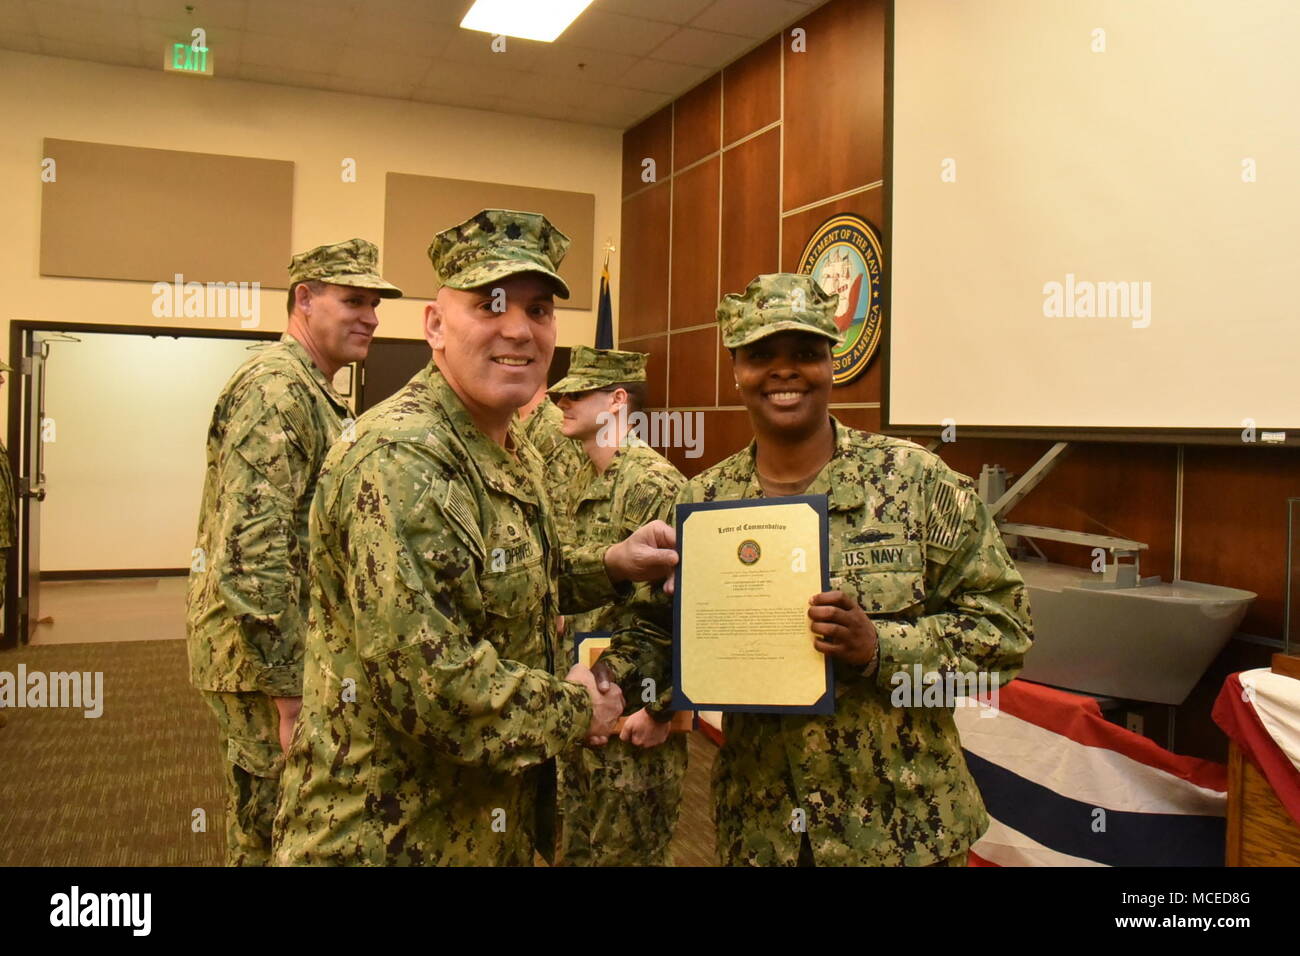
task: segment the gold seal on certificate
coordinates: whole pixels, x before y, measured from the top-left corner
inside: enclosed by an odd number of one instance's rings
[[[810,597],[827,589],[827,516],[825,496],[789,497],[678,505],[676,519],[680,557],[675,585],[675,707],[729,711],[829,713],[833,710],[832,670],[828,658],[814,648],[808,613]]]

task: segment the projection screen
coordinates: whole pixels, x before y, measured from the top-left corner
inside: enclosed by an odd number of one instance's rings
[[[1300,429],[1300,104],[1300,1],[1268,0],[899,0],[892,4],[887,85],[885,429],[897,433],[933,434],[949,423],[968,433],[1239,442],[1249,426],[1267,440],[1294,444]]]

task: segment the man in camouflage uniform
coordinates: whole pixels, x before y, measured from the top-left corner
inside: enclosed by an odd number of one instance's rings
[[[227,781],[227,862],[231,865],[263,865],[268,861],[283,755],[301,700],[303,650],[307,624],[307,515],[320,467],[330,446],[338,439],[349,410],[330,382],[340,366],[365,358],[377,324],[376,309],[381,299],[402,294],[377,274],[377,247],[357,238],[294,256],[289,268],[288,326],[279,343],[262,351],[236,371],[217,400],[208,433],[206,477],[188,591],[187,633],[191,683],[204,694],[218,721]]]
[[[674,500],[685,479],[671,463],[629,430],[628,416],[643,410],[646,354],[576,346],[572,352],[568,375],[550,388],[562,412],[563,434],[583,443],[585,463],[568,487],[568,512],[564,526],[574,542],[610,544],[621,540],[649,521],[670,519]],[[669,846],[678,814],[686,765],[686,737],[678,733],[665,745],[644,749],[630,741],[637,726],[659,745],[667,735],[671,713],[656,705],[657,691],[649,696],[632,694],[621,739],[613,739],[603,748],[576,748],[560,756],[561,862],[568,865],[671,865]],[[614,604],[566,619],[565,632],[570,649],[581,634],[616,630],[623,605]],[[651,585],[637,587],[638,599],[650,599]]]
[[[515,413],[542,385],[555,345],[554,295],[569,295],[557,270],[569,241],[541,215],[488,209],[435,237],[428,252],[442,287],[424,315],[433,361],[398,392],[359,419],[354,442],[338,444],[326,460],[311,512],[312,608],[301,719],[289,755],[275,831],[276,864],[532,864],[535,846],[547,854],[554,821],[554,755],[582,740],[603,745],[624,707],[618,686],[601,687],[587,667],[566,667],[554,623],[561,608],[580,610],[618,599],[613,581],[662,577],[676,560],[673,551],[656,549],[654,530],[609,548],[563,549],[552,521],[536,453],[522,437]],[[610,652],[613,680],[635,679],[636,650]]]
[[[571,481],[587,462],[581,444],[565,434],[562,428],[563,414],[544,388],[539,390],[540,401],[532,402],[519,411],[523,435],[538,452],[543,462],[549,490]]]
[[[834,715],[728,713],[713,780],[718,857],[728,865],[964,865],[967,849],[987,829],[988,817],[963,757],[950,701],[939,707],[895,706],[891,697],[919,671],[923,674],[986,672],[993,688],[1015,676],[1033,637],[1026,589],[971,481],[914,443],[845,427],[828,413],[832,373],[830,345],[841,340],[833,320],[836,302],[807,275],[759,275],[743,293],[724,296],[717,313],[724,345],[732,351],[736,384],[757,436],[750,446],[688,481],[678,501],[703,502],[798,494],[828,496],[831,591],[810,598],[814,646],[834,659],[836,705]],[[668,628],[668,606],[661,598],[642,627],[659,634]]]
[[[586,457],[579,442],[566,436],[562,429],[563,414],[547,393],[544,384],[534,399],[519,411],[522,434],[533,446],[542,460],[546,489],[555,508],[555,519],[562,539],[567,541],[573,539],[564,523],[567,519],[568,507],[567,499],[576,477],[586,464]]]

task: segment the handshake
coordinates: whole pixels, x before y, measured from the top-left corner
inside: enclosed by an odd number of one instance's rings
[[[614,733],[625,706],[622,690],[609,676],[608,671],[598,663],[594,672],[584,664],[577,664],[566,674],[566,680],[585,686],[592,700],[593,714],[587,733],[586,742],[588,746],[603,746]]]

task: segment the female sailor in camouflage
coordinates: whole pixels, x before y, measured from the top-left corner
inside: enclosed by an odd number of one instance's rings
[[[732,351],[736,388],[750,415],[756,439],[748,447],[690,480],[677,500],[696,502],[804,494],[828,497],[831,591],[809,598],[816,648],[834,659],[836,707],[833,716],[727,713],[724,724],[725,743],[714,767],[713,787],[718,856],[725,865],[960,865],[989,820],[963,757],[949,699],[928,707],[896,692],[915,676],[984,673],[994,687],[1014,677],[1031,642],[1031,624],[1025,587],[970,480],[911,442],[847,428],[828,413],[832,376],[830,345],[841,337],[834,323],[835,303],[808,275],[759,275],[741,295],[727,295],[717,311],[724,345]],[[661,599],[638,627],[656,634],[668,629],[668,605]]]

